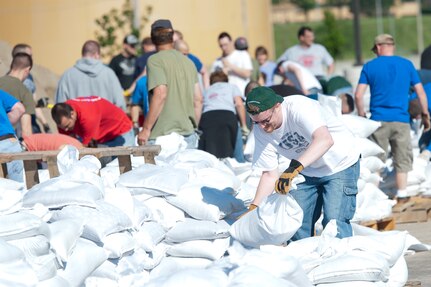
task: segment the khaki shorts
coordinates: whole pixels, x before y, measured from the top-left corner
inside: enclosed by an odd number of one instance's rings
[[[388,153],[388,146],[390,145],[393,158],[393,163],[394,167],[397,172],[408,172],[412,170],[413,155],[411,143],[410,130],[410,126],[408,123],[394,122],[381,122],[381,127],[372,134],[370,138],[376,143],[385,151],[385,155],[380,155],[379,158],[384,162],[386,161]]]

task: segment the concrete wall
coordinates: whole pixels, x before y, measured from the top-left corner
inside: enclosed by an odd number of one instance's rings
[[[124,0],[2,0],[0,12],[0,30],[1,40],[13,45],[19,42],[29,43],[33,48],[34,62],[50,69],[60,75],[79,58],[82,45],[86,40],[95,38],[94,33],[96,27],[94,20],[114,7],[120,8]],[[267,47],[272,57],[274,49],[272,24],[270,19],[271,5],[270,0],[136,0],[142,12],[148,4],[153,8],[149,23],[143,32],[141,36],[149,36],[149,25],[158,18],[167,18],[172,21],[174,28],[183,32],[192,52],[202,59],[205,65],[210,65],[214,59],[220,55],[217,40],[218,34],[223,31],[229,32],[233,37],[244,36],[249,39],[250,52],[254,53],[255,46],[262,45]]]

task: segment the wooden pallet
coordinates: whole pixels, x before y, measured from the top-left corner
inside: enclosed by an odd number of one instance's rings
[[[431,219],[431,198],[427,197],[411,197],[406,201],[397,203],[393,208],[393,214],[397,223],[408,223],[421,222],[425,222]]]
[[[37,163],[42,161],[47,163],[50,177],[55,177],[59,175],[57,163],[57,156],[60,151],[41,151],[39,152],[31,152],[9,153],[0,154],[0,177],[6,178],[7,174],[7,163],[16,160],[22,160],[24,165],[24,170],[27,188],[30,188],[39,182],[39,179]],[[92,155],[98,158],[110,156],[117,156],[119,163],[119,169],[121,174],[132,169],[131,162],[131,155],[138,156],[144,156],[146,163],[154,164],[154,157],[160,153],[161,147],[158,145],[151,145],[147,146],[127,147],[86,148],[79,149],[79,156]]]
[[[394,230],[396,225],[395,220],[393,216],[391,216],[378,220],[373,220],[360,222],[361,225],[377,230],[382,231]]]

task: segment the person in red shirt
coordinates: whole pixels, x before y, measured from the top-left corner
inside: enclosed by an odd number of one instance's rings
[[[79,149],[83,147],[82,143],[77,140],[77,139],[67,135],[61,134],[54,134],[38,133],[27,136],[23,136],[23,140],[22,143],[27,151],[44,151],[57,150],[61,149],[66,145],[70,145],[74,146]]]
[[[53,119],[57,124],[60,133],[79,137],[84,146],[94,146],[94,144],[100,144],[111,147],[118,146],[134,146],[135,142],[132,123],[124,111],[110,102],[98,96],[91,96],[87,97],[81,97],[74,99],[70,99],[63,103],[58,103],[52,108],[51,113]]]

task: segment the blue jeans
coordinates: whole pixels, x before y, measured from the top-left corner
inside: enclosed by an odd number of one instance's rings
[[[101,144],[109,147],[124,146],[135,146],[135,137],[134,133],[133,128],[132,129],[125,133],[118,136],[112,140]]]
[[[356,207],[357,182],[359,175],[360,164],[359,160],[355,164],[344,170],[329,176],[317,177],[312,177],[304,176],[305,182],[298,184],[297,189],[289,191],[302,209],[304,214],[302,226],[300,228],[292,238],[292,240],[297,240],[309,237],[314,236],[314,225],[319,218],[323,209],[323,227],[325,227],[330,220],[335,219],[337,223],[338,232],[336,237],[341,238],[352,236],[352,229],[350,222],[354,215]]]
[[[245,162],[243,146],[244,144],[242,137],[242,132],[240,126],[238,126],[238,128],[236,140],[235,144],[233,157],[240,163],[244,163]]]
[[[12,180],[14,180],[18,182],[24,182],[23,173],[23,162],[21,161],[13,161],[8,163],[7,162],[8,175],[7,177]],[[7,139],[0,141],[0,153],[15,153],[22,152],[22,150],[21,146],[19,142],[16,138],[9,138],[11,139]]]

